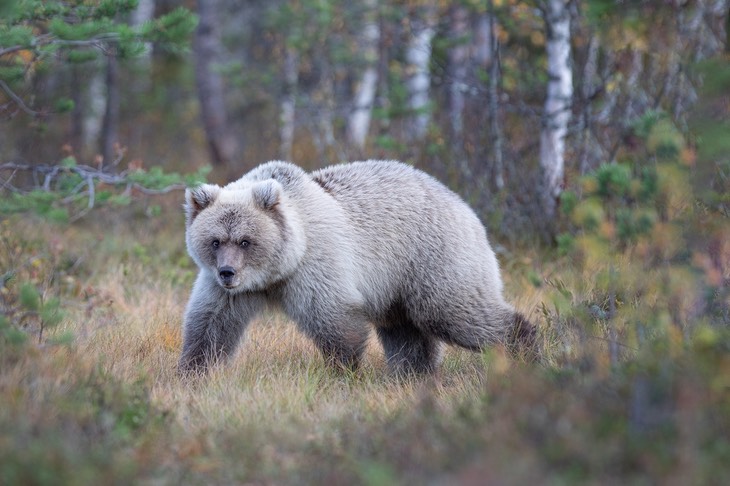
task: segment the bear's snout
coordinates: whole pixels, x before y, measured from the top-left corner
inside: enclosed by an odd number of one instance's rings
[[[233,267],[229,266],[224,266],[219,268],[219,276],[224,286],[228,287],[232,286],[235,275],[235,271]]]

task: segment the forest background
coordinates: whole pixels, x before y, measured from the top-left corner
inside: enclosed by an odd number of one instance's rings
[[[128,481],[300,483],[481,482],[644,480],[713,483],[728,475],[730,460],[730,84],[728,4],[725,0],[341,1],[110,0],[58,2],[0,0],[0,305],[0,483]],[[400,159],[433,174],[465,198],[485,223],[503,266],[508,295],[539,326],[544,362],[532,365],[510,362],[499,348],[478,355],[450,349],[438,378],[399,380],[387,376],[380,351],[373,345],[364,369],[348,376],[332,372],[283,317],[273,314],[256,323],[234,365],[192,383],[175,376],[182,310],[195,270],[184,249],[181,188],[206,180],[225,183],[266,160],[286,158],[308,169],[363,158]]]

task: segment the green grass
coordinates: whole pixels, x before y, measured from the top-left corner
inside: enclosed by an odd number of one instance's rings
[[[685,333],[658,334],[622,352],[619,363],[608,360],[605,324],[572,311],[580,302],[599,301],[600,292],[589,270],[578,270],[566,260],[554,260],[528,251],[524,256],[503,258],[507,293],[519,308],[539,324],[544,340],[545,364],[529,366],[511,361],[500,348],[477,354],[450,348],[437,377],[397,379],[388,375],[379,346],[373,343],[360,370],[350,374],[328,368],[312,345],[280,314],[268,314],[252,324],[237,358],[203,378],[182,379],[174,372],[181,341],[181,318],[196,269],[185,255],[182,217],[172,208],[153,221],[122,219],[70,227],[13,218],[0,223],[0,275],[12,270],[15,274],[2,289],[6,315],[19,305],[17,295],[24,282],[36,286],[44,299],[60,297],[64,319],[38,339],[39,324],[30,318],[23,321],[24,343],[11,339],[6,322],[0,342],[0,484],[124,484],[133,483],[190,484],[567,484],[644,483],[715,484],[730,476],[730,342],[727,327],[698,324]],[[70,333],[74,337],[55,343],[54,338]]]

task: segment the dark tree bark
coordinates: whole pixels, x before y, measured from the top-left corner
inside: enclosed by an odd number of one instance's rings
[[[492,152],[494,172],[494,182],[497,190],[500,191],[504,188],[503,143],[503,134],[502,125],[500,117],[500,103],[499,90],[501,74],[499,60],[499,52],[500,48],[496,30],[496,24],[497,20],[494,11],[494,5],[492,0],[488,0],[489,32],[489,42],[490,58],[488,94],[490,125],[490,137],[492,144]]]

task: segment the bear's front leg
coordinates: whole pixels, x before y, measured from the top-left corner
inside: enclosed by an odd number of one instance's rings
[[[201,272],[196,281],[186,311],[184,322],[183,348],[179,363],[179,371],[184,374],[195,372],[204,372],[216,363],[233,355],[250,320],[263,308],[264,298],[258,294],[252,293],[232,294],[225,291],[211,278]]]
[[[365,316],[361,309],[353,306],[348,309],[346,307],[333,309],[314,309],[307,318],[299,321],[301,328],[316,344],[328,364],[348,370],[353,370],[358,368],[362,356],[366,347],[369,333],[369,325]]]

